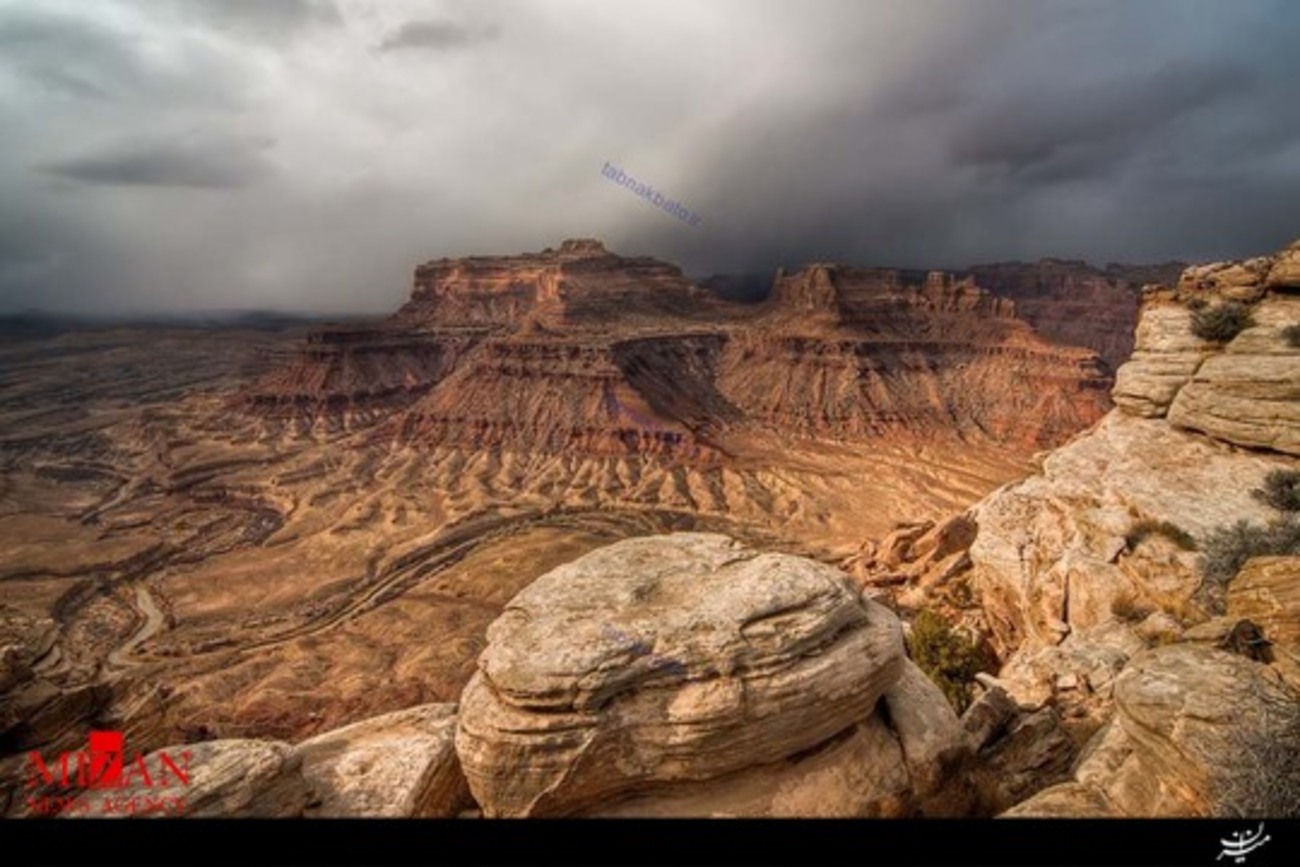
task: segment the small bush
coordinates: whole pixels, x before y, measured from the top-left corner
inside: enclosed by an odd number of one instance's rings
[[[1286,343],[1293,348],[1300,348],[1300,324],[1292,324],[1282,329],[1281,334]]]
[[[927,610],[921,612],[914,621],[907,643],[910,657],[940,688],[958,714],[964,712],[970,702],[970,686],[976,673],[986,669],[985,655],[978,646],[964,635],[952,629],[942,617]]]
[[[1234,759],[1231,770],[1219,783],[1220,796],[1226,809],[1237,816],[1256,818],[1300,816],[1300,703],[1272,698],[1264,701],[1264,707],[1251,709],[1253,722],[1231,728],[1227,746]]]
[[[1256,499],[1283,513],[1291,513],[1300,512],[1300,471],[1286,470],[1274,470],[1267,475],[1261,488],[1251,492]]]
[[[1188,300],[1186,305],[1190,310],[1195,311],[1203,310],[1208,306],[1208,302],[1202,297],[1195,297]]]
[[[1222,343],[1230,341],[1253,323],[1249,309],[1243,304],[1236,302],[1226,302],[1215,306],[1203,308],[1194,312],[1192,318],[1192,331],[1198,337],[1204,340]]]
[[[1139,603],[1135,595],[1131,593],[1126,593],[1118,596],[1112,601],[1111,613],[1122,621],[1133,623],[1141,622],[1154,612],[1154,608]]]
[[[1194,538],[1186,531],[1171,522],[1163,520],[1143,519],[1133,524],[1125,538],[1128,549],[1133,550],[1144,540],[1152,535],[1161,535],[1168,539],[1182,550],[1193,551],[1197,550],[1197,544]]]
[[[1287,518],[1266,526],[1253,525],[1243,520],[1230,527],[1215,530],[1204,540],[1202,564],[1203,581],[1201,591],[1205,604],[1210,610],[1222,613],[1228,585],[1250,558],[1260,556],[1300,555],[1300,522]]]
[[[950,586],[949,598],[953,604],[959,608],[966,609],[974,607],[975,603],[974,593],[968,581],[964,580],[956,580]]]

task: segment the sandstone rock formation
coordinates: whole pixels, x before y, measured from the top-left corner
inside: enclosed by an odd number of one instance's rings
[[[1118,601],[1140,599],[1172,611],[1192,604],[1202,578],[1198,553],[1182,549],[1242,520],[1261,526],[1278,516],[1251,495],[1270,470],[1294,468],[1300,433],[1300,366],[1300,350],[1281,336],[1283,327],[1300,320],[1300,300],[1265,284],[1278,259],[1266,257],[1244,263],[1187,269],[1176,291],[1157,287],[1148,292],[1138,329],[1134,360],[1121,367],[1114,393],[1118,408],[1092,431],[1047,457],[1039,474],[992,495],[971,512],[980,529],[970,549],[972,577],[1000,649],[1011,650],[1027,639],[1040,645],[1057,643],[1069,633],[1113,619]],[[1227,299],[1250,303],[1253,323],[1223,347],[1192,334],[1193,297],[1210,307]]]
[[[728,304],[686,281],[676,267],[648,258],[617,256],[595,241],[578,239],[538,254],[436,261],[417,268],[411,300],[387,322],[370,330],[320,331],[297,359],[257,383],[238,404],[272,419],[288,419],[302,430],[320,424],[355,428],[388,419],[382,434],[424,443],[596,455],[643,455],[693,463],[716,461],[754,428],[795,436],[856,440],[953,435],[1035,448],[1055,444],[1100,416],[1107,406],[1108,375],[1089,351],[1050,344],[1015,316],[1014,305],[957,276],[940,272],[905,272],[816,265],[776,278],[772,295],[763,305]]]
[[[777,429],[857,439],[953,429],[974,440],[987,436],[1030,449],[1054,444],[1100,417],[1108,406],[1104,393],[1110,380],[1091,352],[1047,343],[1015,315],[1015,306],[967,280],[946,273],[861,269],[819,264],[789,274],[779,273],[761,319],[771,333],[741,341],[740,359],[725,359],[719,386],[724,395],[751,416],[769,421]]]
[[[1228,590],[1227,611],[1229,619],[1236,620],[1247,618],[1261,627],[1270,643],[1270,651],[1278,671],[1296,687],[1300,689],[1300,557],[1261,557],[1250,560],[1233,580]]]
[[[471,790],[488,817],[612,813],[648,815],[897,815],[936,791],[965,746],[961,729],[940,693],[905,662],[900,623],[888,610],[862,599],[842,572],[789,555],[762,554],[713,534],[674,534],[616,543],[552,571],[518,594],[490,629],[478,671],[464,692],[456,745]]]
[[[1154,533],[1129,546],[1128,536],[1142,523],[1171,525],[1200,540],[1214,530],[1244,519],[1260,524],[1274,517],[1271,510],[1250,495],[1270,470],[1289,465],[1278,457],[1244,452],[1223,443],[1178,431],[1162,421],[1137,418],[1119,410],[1107,417],[1095,430],[1047,457],[1040,474],[995,493],[972,511],[980,530],[969,551],[973,566],[971,581],[979,595],[997,645],[1007,651],[1029,639],[1039,645],[1059,643],[1067,634],[1114,619],[1116,601],[1127,596],[1174,608],[1190,603],[1201,583],[1198,553],[1181,549],[1162,533]]]
[[[84,791],[62,815],[75,818],[153,818],[171,816],[202,818],[285,818],[300,816],[313,795],[301,772],[301,759],[290,745],[281,742],[244,739],[232,739],[166,748],[143,757],[146,769],[164,767],[160,755],[165,752],[183,769],[188,769],[187,785],[177,777],[165,781],[134,774],[125,786]]]
[[[1176,644],[1145,652],[1131,661],[1116,683],[1116,717],[1094,740],[1075,771],[1075,781],[1045,791],[1009,810],[1009,816],[1048,816],[1211,817],[1293,815],[1300,810],[1300,787],[1295,783],[1300,766],[1300,695],[1285,686],[1269,667],[1226,652],[1187,644]]]
[[[373,718],[319,735],[299,744],[294,752],[301,757],[303,776],[318,794],[305,814],[309,817],[332,818],[364,817],[415,818],[454,816],[471,803],[454,748],[456,705],[443,704],[419,706]]]
[[[53,621],[35,619],[7,605],[0,605],[0,755],[19,754],[25,750],[71,745],[79,734],[77,727],[82,720],[102,711],[111,697],[111,688],[105,684],[80,684],[66,689],[46,678],[39,667],[52,651],[58,631]],[[4,802],[12,796],[10,785],[17,773],[9,773],[18,762],[0,760],[0,815],[5,810]]]
[[[1041,774],[1027,773],[1022,789],[981,786],[983,802],[1001,810],[1068,766],[1070,757],[1088,742],[1073,781],[1051,787],[1010,812],[1014,815],[1235,815],[1259,805],[1241,786],[1267,789],[1268,763],[1290,767],[1261,744],[1290,744],[1296,672],[1294,556],[1257,558],[1224,553],[1229,528],[1281,526],[1282,515],[1255,494],[1270,471],[1298,469],[1295,444],[1300,410],[1300,350],[1287,335],[1300,316],[1289,272],[1295,247],[1277,256],[1188,268],[1175,288],[1152,286],[1145,292],[1133,359],[1120,368],[1114,392],[1117,409],[1069,443],[1042,458],[1038,473],[994,492],[963,515],[940,524],[905,527],[853,561],[862,581],[887,587],[907,607],[941,606],[967,628],[987,636],[1002,659],[1001,671],[987,682],[1008,694],[1020,711],[1008,721],[987,702],[969,724],[978,746],[976,776],[995,766],[994,747],[1016,755],[1008,731],[1045,712],[1056,718],[1059,749],[1045,749]],[[1201,312],[1229,303],[1247,311],[1243,329],[1223,341],[1199,338],[1192,329]],[[1207,580],[1208,559],[1242,556],[1236,576]],[[1234,763],[1244,763],[1234,784],[1227,769]],[[1233,721],[1233,705],[1253,719]],[[1012,782],[1017,776],[1004,770],[993,779]],[[1025,739],[1040,749],[1043,738]]]
[[[1284,329],[1300,322],[1300,301],[1290,273],[1296,254],[1294,246],[1275,257],[1261,257],[1241,263],[1220,263],[1188,269],[1174,290],[1156,288],[1146,297],[1133,360],[1120,369],[1115,394],[1117,405],[1145,417],[1167,418],[1174,426],[1203,432],[1218,440],[1251,448],[1263,448],[1300,456],[1300,350],[1285,338]],[[1248,304],[1250,325],[1224,344],[1198,338],[1190,327],[1197,310],[1227,302]]]
[[[58,815],[75,818],[235,817],[256,818],[447,818],[456,816],[472,804],[454,749],[456,705],[422,705],[372,718],[310,738],[295,746],[278,740],[226,739],[164,747],[140,758],[128,754],[121,785],[64,790],[58,764],[53,765],[53,781],[36,790],[27,790],[7,808],[15,815]]]
[[[1059,343],[1090,348],[1097,353],[1113,371],[1130,358],[1134,344],[1133,332],[1140,304],[1141,287],[1148,283],[1165,284],[1175,282],[1184,266],[1181,262],[1156,266],[1128,266],[1112,264],[1103,269],[1096,269],[1081,261],[1046,259],[1035,263],[1001,263],[971,267],[968,272],[980,286],[1015,302],[1017,313],[1047,338]]]

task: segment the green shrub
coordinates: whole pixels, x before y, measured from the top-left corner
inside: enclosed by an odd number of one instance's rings
[[[1168,539],[1182,550],[1193,551],[1197,550],[1197,544],[1194,538],[1186,531],[1174,524],[1165,520],[1143,519],[1133,524],[1125,538],[1128,549],[1133,550],[1144,540],[1152,535],[1161,535]]]
[[[1262,487],[1252,492],[1253,496],[1258,500],[1281,512],[1288,513],[1300,512],[1300,471],[1288,470],[1274,470],[1267,474]]]
[[[1204,340],[1222,343],[1228,342],[1253,323],[1249,309],[1243,304],[1236,302],[1227,302],[1214,306],[1194,311],[1192,318],[1192,331],[1198,337]]]
[[[1204,539],[1202,565],[1203,580],[1200,591],[1203,601],[1210,610],[1222,613],[1228,585],[1250,558],[1260,556],[1300,555],[1300,523],[1289,517],[1266,526],[1253,525],[1242,519],[1230,527],[1216,529]]]
[[[1283,338],[1289,346],[1296,348],[1300,348],[1300,324],[1292,324],[1282,329],[1281,333]]]
[[[952,629],[941,616],[927,610],[921,612],[913,622],[907,644],[910,657],[940,688],[958,714],[964,712],[970,702],[970,685],[974,679],[975,674],[988,668],[985,655],[977,645],[964,635]]]

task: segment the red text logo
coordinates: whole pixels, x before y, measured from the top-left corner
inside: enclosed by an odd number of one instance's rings
[[[90,731],[86,750],[60,753],[51,763],[38,751],[29,751],[27,767],[28,809],[39,815],[54,815],[78,812],[99,815],[157,812],[179,814],[185,811],[184,788],[190,785],[190,750],[174,754],[161,750],[148,757],[138,753],[128,760],[122,731]],[[60,794],[37,794],[54,789]]]

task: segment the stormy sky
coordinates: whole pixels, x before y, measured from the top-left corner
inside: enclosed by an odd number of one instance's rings
[[[476,0],[0,0],[0,311],[140,312],[235,308],[388,311],[404,300],[414,264],[438,256],[539,250],[568,237],[600,237],[616,252],[655,255],[698,275],[820,260],[930,268],[1043,256],[1138,262],[1236,257],[1272,251],[1300,234],[1300,5],[1286,0],[1086,0],[797,0]],[[679,200],[703,220],[694,228],[602,177],[606,160]]]

